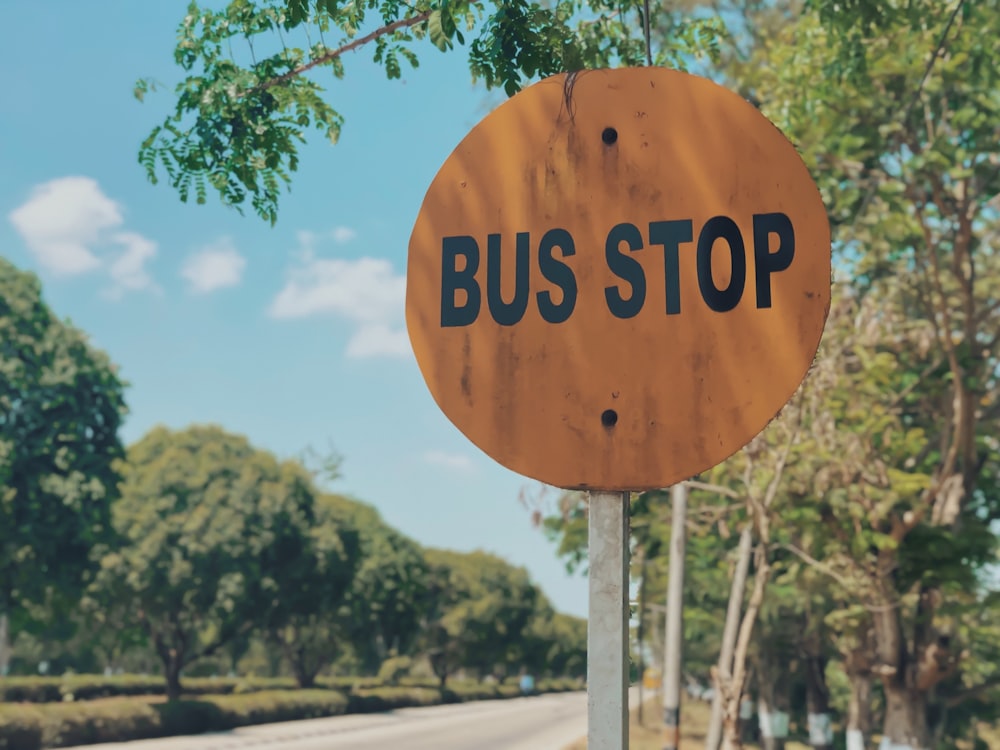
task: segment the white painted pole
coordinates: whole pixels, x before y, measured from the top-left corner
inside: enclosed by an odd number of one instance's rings
[[[629,630],[628,626],[629,538],[628,492],[589,492],[589,535],[588,546],[589,568],[589,603],[587,669],[588,689],[588,750],[628,750]]]
[[[686,520],[687,486],[682,483],[673,486],[671,493],[672,513],[669,559],[669,574],[665,634],[665,657],[663,681],[664,695],[665,750],[678,750],[680,737],[680,709],[683,636],[683,592],[686,532]]]

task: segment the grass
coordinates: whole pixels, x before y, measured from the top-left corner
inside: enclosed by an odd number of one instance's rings
[[[662,721],[662,705],[654,698],[645,702],[643,724],[639,725],[637,709],[631,712],[629,750],[663,750],[665,736]],[[681,715],[681,734],[679,750],[703,750],[711,711],[710,704],[701,702],[682,704]],[[564,750],[585,750],[587,746],[586,738],[582,738],[569,746]],[[786,746],[786,750],[809,750],[808,746],[790,740]],[[756,748],[754,744],[745,744],[746,748]]]

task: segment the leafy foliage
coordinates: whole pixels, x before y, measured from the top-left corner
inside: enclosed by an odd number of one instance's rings
[[[356,530],[361,544],[361,562],[353,578],[350,590],[336,616],[337,627],[353,646],[363,671],[374,672],[390,654],[413,655],[420,632],[420,624],[424,615],[428,587],[427,568],[422,550],[416,543],[385,523],[375,509],[368,505],[337,496],[325,495],[320,500],[341,523]]]
[[[138,160],[154,184],[161,168],[183,201],[205,202],[210,191],[217,192],[225,204],[239,209],[248,201],[259,216],[275,224],[280,186],[298,169],[298,148],[309,129],[318,129],[333,143],[337,142],[344,117],[322,98],[323,88],[311,71],[325,69],[337,80],[344,75],[343,53],[368,45],[389,79],[401,78],[404,64],[418,67],[417,46],[426,42],[443,52],[465,44],[469,33],[469,66],[473,77],[513,95],[531,80],[560,72],[613,65],[640,65],[645,59],[642,37],[635,23],[642,2],[608,4],[587,0],[561,0],[553,3],[452,0],[368,0],[346,3],[317,0],[233,0],[218,12],[192,2],[180,26],[174,58],[186,77],[176,87],[175,111],[142,142]],[[658,61],[680,65],[688,54],[716,54],[721,26],[715,18],[683,22],[659,54]],[[139,80],[134,93],[141,100],[158,85],[150,80]]]
[[[426,648],[433,668],[443,684],[449,674],[460,666],[470,668],[485,676],[518,661],[524,637],[528,631],[542,595],[530,581],[526,571],[485,552],[462,553],[440,550],[428,550],[427,557],[433,583],[430,594]]]
[[[124,385],[106,354],[91,347],[84,332],[57,318],[42,299],[39,280],[0,258],[0,612],[14,617],[15,630],[33,615],[52,615],[49,605],[73,604],[92,570],[89,553],[94,545],[108,540],[111,534],[111,505],[117,495],[117,476],[112,463],[123,454],[117,431],[126,410],[123,398]]]
[[[352,588],[355,584],[363,553],[359,531],[343,523],[330,506],[318,500],[308,528],[300,529],[302,549],[291,552],[287,558],[277,558],[270,562],[276,574],[271,580],[276,588],[271,593],[271,606],[266,612],[267,622],[266,627],[290,664],[300,687],[311,687],[318,673],[348,647],[348,634],[338,627],[338,615],[347,604]]]
[[[122,497],[114,509],[114,524],[127,545],[102,557],[101,597],[129,602],[162,660],[170,697],[178,695],[180,670],[194,660],[213,653],[239,635],[258,627],[290,626],[296,616],[309,616],[350,579],[350,570],[337,570],[344,562],[340,539],[327,528],[319,539],[309,532],[316,527],[315,497],[308,476],[294,463],[279,464],[271,455],[254,450],[245,439],[212,427],[196,427],[176,433],[158,427],[130,449],[123,470]]]

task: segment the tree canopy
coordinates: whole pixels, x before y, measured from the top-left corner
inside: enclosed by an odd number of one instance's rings
[[[277,630],[294,627],[297,620],[314,614],[332,599],[339,598],[351,580],[353,571],[335,528],[318,524],[315,496],[308,474],[294,463],[281,464],[271,455],[254,449],[245,438],[228,434],[218,427],[194,427],[177,433],[158,427],[131,448],[122,469],[122,498],[114,507],[114,526],[128,544],[103,556],[102,567],[109,594],[129,602],[163,662],[170,696],[180,695],[180,672],[187,663],[211,654],[257,626]]]
[[[500,558],[484,552],[462,553],[445,550],[428,550],[427,556],[432,584],[428,612],[431,664],[443,682],[458,665],[474,669],[481,675],[493,674],[495,670],[523,661],[524,641],[535,618],[540,615],[540,627],[553,613],[523,568],[516,568]]]
[[[638,65],[647,59],[640,24],[643,2],[600,3],[593,0],[561,0],[551,3],[468,0],[367,0],[345,3],[334,0],[233,0],[218,11],[192,2],[180,25],[174,58],[185,77],[175,88],[176,108],[142,143],[138,159],[153,183],[162,171],[183,201],[205,202],[210,191],[217,192],[225,204],[239,209],[248,201],[259,216],[275,224],[281,185],[298,169],[298,149],[311,128],[336,143],[345,117],[326,100],[320,72],[337,80],[345,75],[344,54],[367,46],[390,79],[401,78],[403,65],[419,66],[417,50],[429,46],[443,52],[467,45],[471,77],[513,95],[528,81],[556,73],[617,64]],[[688,54],[715,53],[721,25],[714,16],[677,20],[668,39],[657,49],[657,61],[680,65]],[[158,84],[145,79],[138,82],[134,93],[140,100]]]
[[[756,543],[743,623],[758,621],[746,656],[756,672],[757,694],[769,692],[769,661],[829,666],[801,673],[812,714],[826,691],[851,730],[868,734],[879,718],[888,741],[914,748],[943,746],[976,729],[972,716],[991,717],[980,696],[995,693],[999,673],[971,655],[995,647],[995,634],[978,617],[985,608],[995,614],[996,520],[996,483],[1000,317],[997,244],[1000,89],[990,47],[981,40],[996,33],[1000,7],[996,2],[835,3],[817,0],[800,12],[792,4],[732,3],[728,10],[744,13],[748,39],[723,51],[726,65],[718,74],[751,97],[797,146],[821,189],[834,231],[835,296],[823,344],[808,379],[781,417],[743,451],[696,480],[691,512],[722,527],[749,525]],[[548,520],[571,557],[584,537],[565,505]],[[788,712],[793,695],[770,693],[769,704]],[[791,419],[802,421],[786,452],[781,447]],[[655,557],[655,543],[636,531],[634,540]],[[770,500],[765,491],[780,466],[781,478]],[[694,587],[704,591],[703,572],[693,566]]]
[[[66,321],[59,320],[43,300],[39,280],[0,257],[0,614],[13,618],[15,629],[53,604],[71,604],[92,571],[91,548],[111,535],[111,507],[118,494],[114,462],[124,453],[117,432],[126,412],[123,382],[106,354],[90,345],[87,335]]]
[[[481,649],[467,642],[450,671],[514,673],[525,667],[556,676],[581,674],[583,621],[556,613],[522,570],[482,553],[426,552],[418,543],[387,524],[372,506],[319,489],[319,479],[336,479],[336,459],[324,459],[319,471],[277,456],[218,426],[156,427],[124,451],[118,435],[125,412],[124,385],[106,355],[90,345],[84,332],[57,318],[43,301],[39,279],[0,259],[0,653],[4,676],[8,669],[7,636],[14,640],[14,670],[23,674],[43,660],[55,672],[129,669],[163,674],[170,699],[183,693],[182,676],[224,670],[293,677],[303,688],[332,675],[377,675],[383,670],[418,680],[431,676],[426,635],[439,611],[476,610]],[[432,570],[446,557],[448,589],[433,591]],[[505,633],[503,641],[486,648],[495,633]],[[530,630],[531,650],[518,640]],[[495,602],[491,582],[503,588]]]

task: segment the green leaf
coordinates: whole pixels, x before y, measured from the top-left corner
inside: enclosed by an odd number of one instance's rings
[[[428,32],[430,40],[437,48],[443,51],[447,51],[452,46],[449,38],[444,29],[443,22],[443,15],[441,10],[437,9],[432,12],[428,18],[427,23]]]

